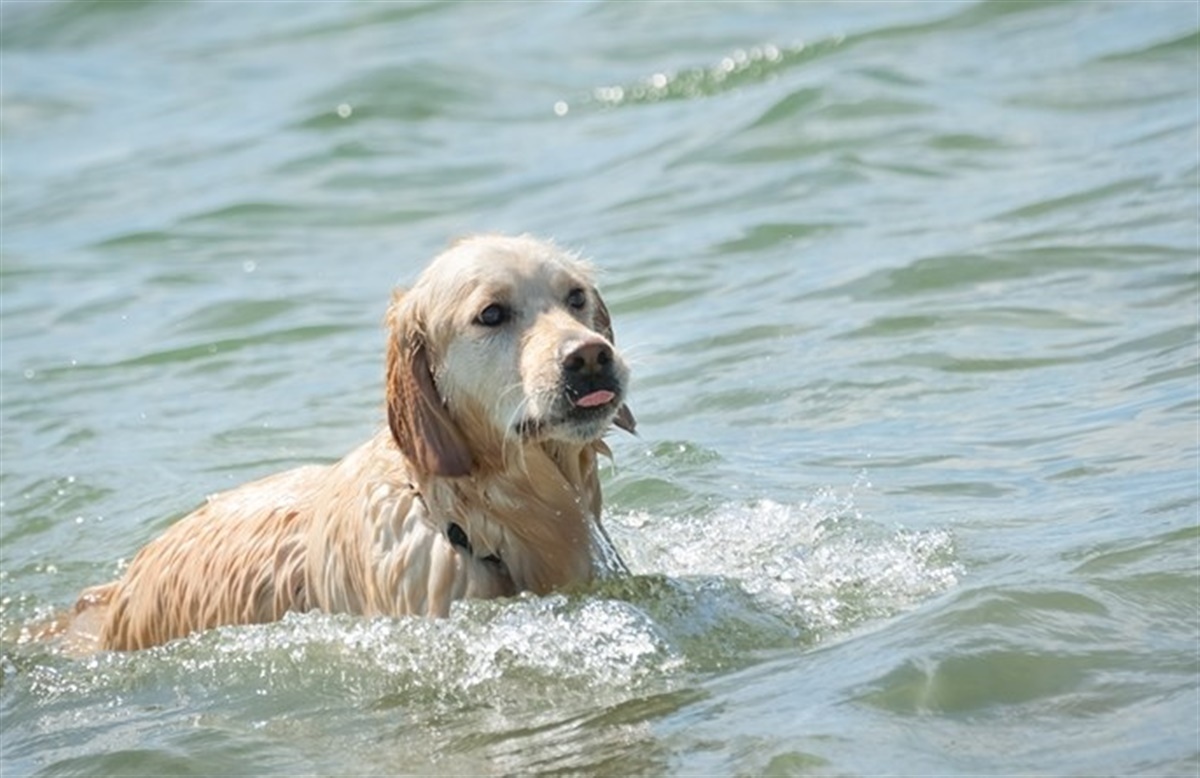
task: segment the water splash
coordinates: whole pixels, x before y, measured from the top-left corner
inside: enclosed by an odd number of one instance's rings
[[[119,698],[147,689],[175,688],[177,696],[194,687],[207,690],[257,688],[263,695],[276,695],[295,688],[357,698],[363,705],[394,697],[460,706],[516,696],[527,701],[545,695],[595,695],[638,688],[670,674],[684,662],[668,635],[634,604],[616,601],[554,595],[547,597],[524,596],[507,601],[457,603],[449,619],[368,619],[341,615],[291,613],[276,623],[215,629],[142,652],[98,654],[75,663],[55,656],[6,654],[5,660],[15,673],[27,672],[30,693],[46,703],[64,696],[103,693]]]
[[[654,569],[672,577],[719,576],[739,584],[759,607],[819,636],[846,629],[871,619],[889,617],[955,584],[962,571],[955,559],[953,538],[947,530],[888,529],[861,516],[850,494],[821,490],[808,502],[791,506],[770,501],[722,506],[708,517],[654,517],[640,512],[609,520],[622,548],[633,548],[630,563],[634,571]]]
[[[632,694],[671,690],[693,675],[751,663],[762,651],[806,645],[872,620],[891,616],[954,584],[961,573],[949,532],[890,529],[862,517],[851,491],[821,490],[806,502],[788,505],[770,501],[723,505],[706,515],[661,516],[638,511],[608,517],[608,526],[634,574],[607,577],[592,589],[548,596],[456,603],[449,619],[393,619],[321,614],[291,614],[278,623],[217,629],[144,652],[98,655],[82,662],[7,653],[5,661],[25,677],[30,694],[44,701],[95,693],[121,698],[155,688],[186,696],[189,689],[256,689],[272,697],[297,688],[355,698],[365,705],[496,706],[498,700],[518,700],[525,708],[541,700],[621,700]]]

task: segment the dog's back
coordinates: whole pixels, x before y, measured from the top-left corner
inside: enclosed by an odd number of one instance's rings
[[[263,622],[277,619],[290,610],[307,610],[305,539],[311,523],[314,502],[313,485],[322,483],[323,467],[307,466],[280,473],[215,496],[142,549],[131,562],[121,580],[85,590],[79,598],[64,641],[71,651],[85,651],[92,647],[125,650],[146,647],[222,624]]]

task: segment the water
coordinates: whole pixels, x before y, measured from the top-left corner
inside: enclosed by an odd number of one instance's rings
[[[1196,774],[1200,769],[1198,390],[1200,5],[1143,3],[209,3],[6,3],[2,4],[2,382],[0,606],[3,775],[495,773],[676,774]],[[381,424],[382,315],[391,285],[408,281],[454,235],[485,230],[533,231],[582,249],[597,262],[620,344],[633,362],[640,437],[613,436],[616,465],[606,476],[606,521],[635,575],[582,593],[464,605],[445,621],[359,619],[310,614],[259,627],[217,630],[146,652],[71,660],[13,639],[22,624],[69,603],[210,493],[295,464],[336,459]]]

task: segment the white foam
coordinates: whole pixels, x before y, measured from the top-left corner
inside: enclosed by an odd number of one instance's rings
[[[792,506],[765,500],[747,505],[730,504],[716,509],[711,515],[667,517],[636,513],[610,518],[610,530],[636,573],[657,571],[673,577],[718,576],[734,580],[763,607],[784,616],[805,629],[823,632],[847,628],[864,620],[891,615],[955,584],[962,570],[954,560],[953,536],[945,530],[912,531],[886,527],[863,518],[855,507],[852,495],[840,496],[831,491],[821,491],[809,502]]]

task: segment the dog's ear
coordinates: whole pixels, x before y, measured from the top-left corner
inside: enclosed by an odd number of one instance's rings
[[[596,288],[591,289],[595,305],[594,329],[606,338],[610,343],[615,345],[615,340],[611,320],[611,316],[603,299]]]
[[[457,426],[451,418],[434,381],[424,337],[415,323],[407,320],[414,317],[401,304],[401,293],[397,292],[388,313],[389,339],[387,351],[386,388],[389,427],[399,448],[417,470],[424,474],[448,477],[468,476],[472,468],[471,452]]]
[[[592,293],[595,304],[595,330],[605,337],[610,343],[616,345],[609,311],[598,291],[593,286]],[[632,434],[636,434],[636,420],[632,413],[627,405],[622,404],[614,420],[616,426]]]

